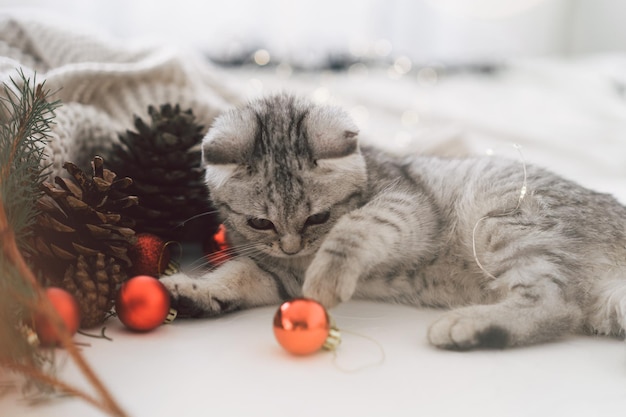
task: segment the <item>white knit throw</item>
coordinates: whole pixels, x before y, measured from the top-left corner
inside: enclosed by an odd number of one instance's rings
[[[203,58],[189,51],[182,51],[163,46],[131,47],[112,40],[39,20],[11,15],[0,15],[0,82],[9,83],[9,77],[16,81],[21,80],[17,72],[20,68],[29,78],[35,77],[38,83],[45,80],[45,87],[53,92],[52,99],[60,99],[63,105],[56,111],[51,140],[47,146],[47,160],[41,162],[52,166],[51,175],[60,175],[63,162],[71,161],[81,165],[118,140],[118,134],[132,128],[134,114],[146,119],[148,105],[157,107],[164,103],[179,104],[183,110],[191,108],[200,123],[208,125],[216,115],[226,107],[239,101],[239,95],[223,84],[223,76]]]

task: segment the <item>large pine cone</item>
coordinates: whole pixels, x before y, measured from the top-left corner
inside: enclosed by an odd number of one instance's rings
[[[217,231],[218,223],[204,181],[204,171],[201,165],[201,142],[205,128],[195,122],[195,117],[190,109],[182,112],[179,105],[173,106],[166,104],[157,109],[151,105],[148,110],[151,119],[149,125],[137,116],[134,123],[137,132],[129,130],[120,136],[120,144],[114,146],[110,157],[111,167],[119,173],[133,178],[133,184],[129,190],[140,198],[140,205],[132,208],[129,212],[136,222],[136,231],[154,234],[162,238],[182,241],[201,240]]]
[[[127,195],[125,191],[133,181],[129,178],[118,179],[115,173],[105,168],[102,157],[95,157],[92,162],[93,175],[89,176],[72,163],[67,162],[63,166],[73,178],[56,177],[53,184],[47,182],[42,185],[44,194],[37,202],[39,213],[34,231],[31,258],[45,285],[60,286],[74,295],[80,307],[82,327],[91,327],[102,323],[113,303],[116,288],[127,276],[127,271],[132,263],[127,252],[136,239],[132,220],[124,215],[124,211],[138,203],[137,197]]]
[[[132,182],[130,178],[117,179],[116,174],[109,170],[103,168],[104,160],[100,157],[95,157],[92,162],[93,174],[90,178],[74,164],[67,162],[62,166],[72,175],[71,179],[55,177],[55,185],[45,182],[43,186],[44,195],[36,202],[41,213],[37,219],[37,229],[35,235],[35,248],[40,255],[66,263],[77,259],[79,255],[90,257],[102,252],[129,267],[131,263],[126,252],[134,240],[133,220],[119,213],[138,203],[137,197],[124,194],[120,191],[129,187]]]

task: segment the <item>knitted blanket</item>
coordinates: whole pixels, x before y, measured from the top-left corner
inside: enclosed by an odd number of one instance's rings
[[[238,94],[223,84],[219,72],[201,57],[191,52],[163,46],[131,46],[93,34],[74,30],[62,25],[13,15],[0,15],[0,82],[10,83],[9,78],[20,81],[17,71],[21,69],[31,79],[35,76],[38,83],[45,80],[45,86],[52,92],[51,99],[61,99],[62,105],[56,112],[51,138],[46,150],[47,160],[41,162],[52,165],[51,175],[61,174],[63,161],[71,161],[83,166],[96,154],[104,150],[119,139],[117,134],[131,128],[134,115],[146,118],[148,105],[158,106],[165,103],[180,104],[182,109],[191,108],[200,123],[207,124],[226,107],[238,101]]]

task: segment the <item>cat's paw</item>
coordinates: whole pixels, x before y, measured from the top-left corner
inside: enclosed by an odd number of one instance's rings
[[[466,350],[478,348],[495,349],[502,349],[509,345],[509,332],[504,328],[496,324],[491,320],[480,315],[474,315],[466,311],[452,311],[445,314],[431,325],[428,332],[428,338],[430,343],[438,348],[456,350]]]
[[[346,301],[351,298],[355,290],[360,273],[360,267],[356,265],[352,265],[338,252],[320,250],[317,254],[307,270],[302,291],[304,297],[313,299],[321,303],[324,307],[329,308],[333,307],[341,302]]]
[[[237,304],[230,295],[224,288],[214,287],[206,280],[199,278],[192,278],[184,274],[174,274],[176,275],[167,276],[160,278],[170,295],[172,307],[177,310],[178,316],[183,317],[207,317],[219,315],[228,312],[233,311],[237,309]]]

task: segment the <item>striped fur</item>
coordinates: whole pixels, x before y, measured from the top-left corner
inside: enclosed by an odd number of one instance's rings
[[[357,144],[357,129],[341,109],[321,107],[285,94],[264,98],[224,114],[217,120],[203,143],[208,185],[238,256],[217,269],[196,278],[183,274],[162,278],[182,313],[193,316],[211,316],[238,309],[272,304],[301,295],[313,298],[330,307],[352,298],[372,299],[405,304],[451,309],[430,327],[428,338],[436,346],[449,349],[496,348],[541,342],[577,331],[623,336],[626,325],[626,209],[609,196],[590,191],[539,168],[527,167],[527,192],[520,202],[520,191],[525,174],[519,162],[489,158],[454,160],[417,156],[399,157]]]

